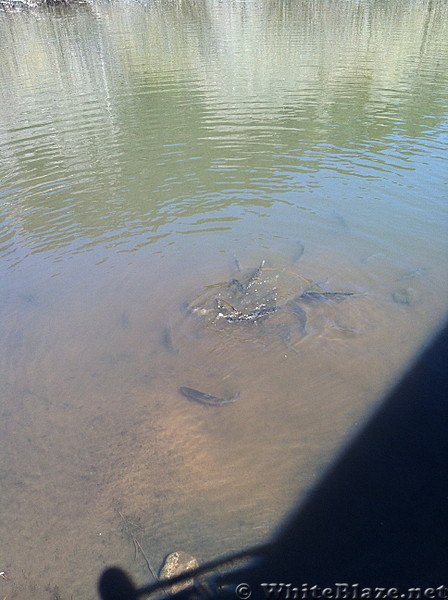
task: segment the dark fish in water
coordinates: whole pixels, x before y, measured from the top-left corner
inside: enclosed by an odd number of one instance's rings
[[[274,312],[278,310],[278,307],[274,306],[269,307],[263,307],[247,313],[239,313],[228,315],[222,315],[228,322],[242,322],[246,321],[253,322],[261,318],[263,318]]]
[[[350,227],[345,219],[341,214],[336,211],[332,211],[330,214],[331,225],[331,229],[336,232],[344,232],[348,233],[351,231]]]
[[[223,317],[226,314],[240,314],[238,310],[225,300],[221,298],[216,298],[216,305],[218,310],[221,311]]]
[[[256,269],[248,276],[244,282],[241,281],[235,278],[230,279],[227,284],[227,286],[231,291],[233,293],[245,294],[257,281],[262,272],[262,270],[265,264],[265,260],[263,260],[258,268]],[[237,271],[241,273],[241,266],[237,258],[234,257],[235,262]]]
[[[299,303],[301,297],[299,296],[287,302],[286,307],[290,309],[293,314],[298,320],[302,332],[306,330],[307,318],[306,311],[301,307]]]
[[[171,327],[167,326],[163,329],[162,336],[162,343],[165,348],[169,353],[175,355],[179,353],[178,349],[174,347],[172,336]]]
[[[186,387],[180,387],[179,392],[184,396],[190,400],[198,402],[207,406],[218,406],[226,404],[235,402],[239,398],[240,394],[238,393],[228,398],[222,398],[214,396],[210,394],[204,393],[195,389]]]
[[[232,292],[235,292],[244,293],[246,290],[245,286],[238,280],[234,278],[230,280],[229,281],[227,285]]]
[[[293,263],[297,262],[300,260],[304,253],[305,249],[303,244],[298,240],[296,243],[295,247],[295,251],[292,258]]]
[[[261,274],[265,264],[265,260],[263,259],[260,265],[252,274],[247,281],[245,285],[246,290],[248,290],[258,279]]]
[[[278,306],[273,306],[267,307],[265,306],[246,313],[239,311],[226,301],[222,299],[218,298],[216,302],[218,310],[221,311],[217,314],[231,323],[249,321],[255,321],[260,318],[267,316],[269,314],[278,310]]]
[[[300,296],[301,299],[306,300],[320,300],[331,299],[335,300],[356,295],[354,292],[335,292],[327,291],[305,290]]]
[[[233,257],[235,265],[236,270],[237,272],[241,272],[242,270],[240,262],[238,258],[234,255]]]

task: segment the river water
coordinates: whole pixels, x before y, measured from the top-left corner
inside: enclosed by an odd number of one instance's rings
[[[151,579],[147,561],[156,572],[167,553],[183,549],[202,561],[266,540],[292,506],[303,497],[443,321],[447,312],[448,6],[444,0],[309,0],[177,0],[137,2],[126,0],[0,13],[0,391],[1,494],[0,503],[0,570],[8,571],[9,581],[0,580],[0,597],[46,599],[96,598],[95,581],[104,566],[119,563],[141,584]],[[239,393],[238,401],[218,407],[191,402],[177,391],[183,385],[224,398]],[[268,307],[280,309],[255,321],[231,322],[231,307],[218,311],[216,298],[239,303],[233,316]],[[344,297],[299,298],[303,291],[350,292]]]

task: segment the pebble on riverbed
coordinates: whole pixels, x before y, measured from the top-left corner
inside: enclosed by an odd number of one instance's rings
[[[393,300],[395,303],[404,304],[410,306],[414,306],[417,301],[417,295],[416,291],[412,288],[408,287],[409,288],[402,288],[396,291],[392,295]]]
[[[176,551],[167,556],[159,573],[160,580],[165,580],[197,568],[199,564],[196,558],[186,552],[180,551]],[[194,579],[188,579],[181,583],[176,584],[170,587],[167,591],[173,594],[192,586],[194,583]]]

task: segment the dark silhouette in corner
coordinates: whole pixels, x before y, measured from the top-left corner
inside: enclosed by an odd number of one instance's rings
[[[307,499],[284,523],[274,540],[264,546],[240,553],[239,558],[252,558],[247,564],[217,575],[214,569],[221,561],[200,568],[198,574],[203,573],[196,588],[177,593],[176,598],[231,598],[235,600],[332,598],[343,600],[353,598],[448,599],[448,327],[447,325],[397,386]],[[104,572],[98,585],[102,600],[129,600],[162,591],[157,583],[137,589],[122,570],[111,568]]]

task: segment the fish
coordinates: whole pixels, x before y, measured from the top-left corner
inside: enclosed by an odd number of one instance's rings
[[[260,265],[252,274],[248,279],[245,285],[246,290],[249,290],[250,287],[255,284],[256,280],[257,281],[261,274],[264,267],[266,261],[263,259]]]
[[[233,258],[235,266],[237,272],[241,272],[242,270],[240,262],[238,258],[234,255],[233,254]]]
[[[255,321],[258,319],[263,318],[274,312],[278,310],[279,307],[273,306],[268,307],[262,307],[253,311],[246,313],[239,313],[227,315],[221,315],[229,322],[234,322]]]
[[[202,404],[206,406],[219,406],[235,402],[239,398],[240,394],[239,392],[232,396],[228,398],[223,398],[219,397],[206,393],[200,391],[192,388],[186,387],[180,387],[179,392],[188,399]]]
[[[246,291],[246,287],[237,279],[233,278],[227,283],[228,288],[233,292],[238,293],[243,293]]]
[[[174,346],[172,333],[171,328],[169,325],[165,326],[162,332],[162,343],[167,352],[171,354],[176,355],[179,353],[179,350]]]
[[[293,254],[292,261],[294,263],[298,262],[304,254],[305,248],[301,241],[297,239],[295,246],[295,250]]]
[[[234,315],[241,314],[235,307],[225,300],[221,298],[216,298],[215,303],[216,301],[216,306],[222,316],[230,315],[230,314]]]
[[[235,278],[230,279],[227,283],[227,287],[234,293],[245,294],[256,283],[260,276],[264,267],[266,261],[263,259],[259,267],[256,268],[251,274],[246,277],[244,282],[241,281]],[[241,266],[237,258],[234,256],[236,267],[237,272],[242,272]]]
[[[297,319],[300,325],[300,329],[303,333],[305,331],[307,322],[307,315],[305,310],[299,305],[300,296],[287,302],[286,307],[290,309],[293,314]]]
[[[278,310],[278,306],[268,306],[270,307],[263,306],[246,313],[237,310],[229,303],[222,299],[218,298],[216,300],[217,307],[220,312],[217,315],[225,319],[230,323],[248,321],[254,321],[269,314]]]
[[[331,299],[335,300],[356,295],[354,292],[335,292],[327,291],[305,290],[300,296],[301,299],[306,300],[314,300]]]

